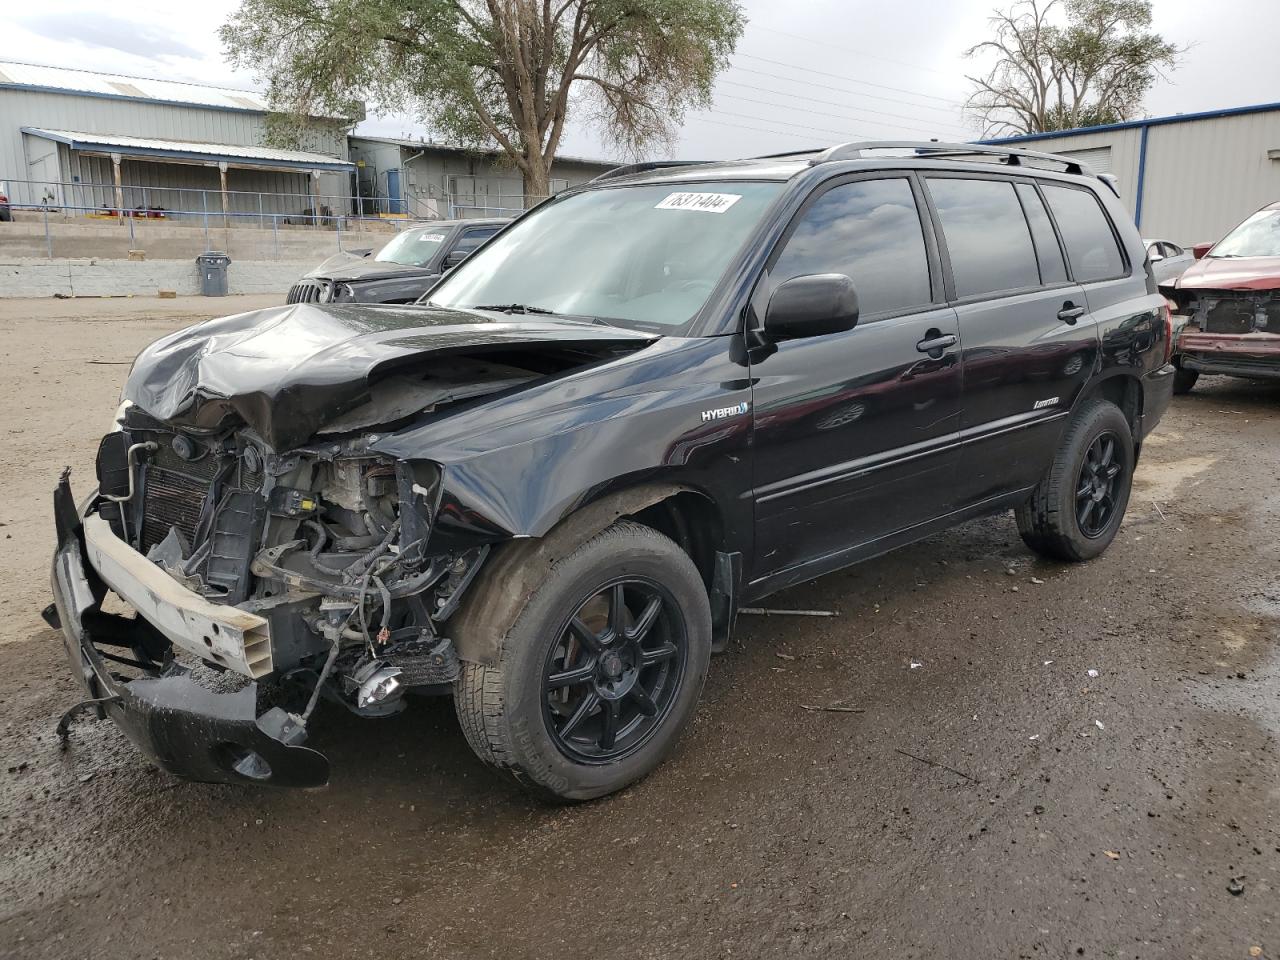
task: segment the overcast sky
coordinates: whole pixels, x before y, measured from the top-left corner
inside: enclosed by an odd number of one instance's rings
[[[968,91],[964,75],[975,67],[961,57],[965,48],[987,37],[992,0],[898,0],[890,4],[857,0],[743,0],[750,21],[731,66],[718,80],[714,108],[688,115],[671,155],[692,159],[742,156],[822,145],[854,138],[972,138],[977,132],[965,123],[958,105]],[[49,0],[36,11],[8,13],[4,56],[28,62],[253,88],[257,78],[233,71],[223,60],[215,29],[237,6],[236,0],[207,0],[178,7],[169,0],[133,0],[108,12],[98,0]],[[1181,67],[1150,93],[1145,107],[1151,116],[1280,101],[1280,65],[1275,48],[1280,31],[1280,3],[1275,0],[1230,0],[1226,4],[1192,0],[1157,0],[1154,26],[1173,42],[1192,45]],[[600,157],[610,152],[593,130],[574,127],[561,153]],[[410,117],[381,117],[362,124],[362,132],[419,136],[426,131]]]

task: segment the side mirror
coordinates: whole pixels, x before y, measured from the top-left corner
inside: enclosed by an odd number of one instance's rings
[[[446,254],[442,266],[443,270],[450,270],[462,263],[468,256],[467,252],[456,250]]]
[[[1161,254],[1157,253],[1149,254],[1149,259],[1152,264],[1157,263],[1162,261],[1166,258]]]
[[[1194,259],[1199,260],[1203,258],[1213,246],[1213,243],[1199,243],[1192,246],[1192,251]]]
[[[764,334],[772,342],[812,337],[847,331],[856,325],[859,315],[858,294],[851,279],[843,274],[818,274],[792,278],[779,285],[773,292],[768,303],[764,324]]]

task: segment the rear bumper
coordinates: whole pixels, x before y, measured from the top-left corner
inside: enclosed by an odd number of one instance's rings
[[[52,585],[56,615],[49,618],[61,629],[70,667],[100,715],[110,717],[143,754],[169,773],[197,781],[304,787],[324,785],[329,779],[329,762],[320,752],[299,745],[303,732],[293,717],[277,707],[258,717],[255,681],[232,693],[217,693],[197,683],[182,667],[172,664],[131,681],[114,673],[98,644],[118,646],[130,622],[101,612],[100,603],[106,589],[97,571],[87,563],[82,510],[76,507],[65,474],[53,496],[59,539],[53,560]],[[111,643],[94,637],[94,624],[112,624]]]
[[[1189,328],[1178,337],[1177,347],[1182,367],[1210,374],[1219,374],[1266,379],[1280,378],[1280,335],[1267,333],[1229,334],[1203,333]]]
[[[1166,364],[1156,370],[1143,376],[1142,380],[1143,390],[1143,405],[1140,425],[1137,439],[1140,443],[1157,425],[1170,404],[1172,396],[1175,367],[1171,364]]]

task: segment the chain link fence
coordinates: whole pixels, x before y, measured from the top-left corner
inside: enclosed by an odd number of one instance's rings
[[[74,182],[68,183],[3,179],[9,222],[0,223],[0,255],[7,258],[70,257],[126,258],[141,250],[151,259],[186,259],[207,250],[220,250],[242,259],[304,260],[339,252],[359,252],[379,248],[392,236],[406,228],[447,219],[516,216],[541,198],[448,193],[438,198],[395,198],[348,195],[252,192]]]

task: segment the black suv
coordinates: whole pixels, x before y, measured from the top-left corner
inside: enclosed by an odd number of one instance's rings
[[[115,429],[98,450],[98,490],[77,507],[65,476],[57,489],[53,608],[87,698],[77,708],[104,711],[160,766],[193,779],[313,785],[327,781],[328,760],[301,742],[321,697],[364,717],[396,713],[416,694],[452,694],[464,734],[481,759],[545,796],[576,801],[608,794],[652,771],[693,715],[712,652],[727,643],[740,605],[983,514],[1012,509],[1028,546],[1059,561],[1086,561],[1106,549],[1120,527],[1140,446],[1171,398],[1170,321],[1135,228],[1109,185],[1066,158],[967,145],[867,143],[743,162],[625,167],[545,202],[493,238],[414,306],[296,305],[210,321],[159,340],[136,359]],[[111,614],[101,601],[111,591],[134,606],[137,618]]]
[[[362,303],[413,303],[437,282],[443,274],[459,264],[485,241],[508,223],[508,219],[468,219],[436,222],[402,230],[373,256],[342,253],[326,260],[291,287],[286,298],[287,303],[357,302]]]

